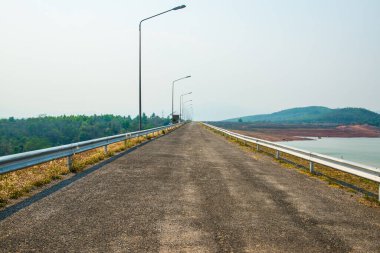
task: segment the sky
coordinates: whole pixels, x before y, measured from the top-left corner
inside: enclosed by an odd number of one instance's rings
[[[193,77],[175,83],[175,111],[179,111],[179,96],[187,91],[193,93],[185,98],[191,100],[195,120],[217,120],[248,115],[268,113],[294,107],[318,105],[334,108],[349,107],[361,107],[380,112],[380,0],[242,0],[233,1],[217,0],[159,0],[115,0],[111,1],[89,0],[0,0],[0,117],[34,117],[44,114],[50,115],[97,114],[138,115],[138,24],[140,20],[182,4],[188,5],[185,9],[170,12],[142,23],[142,108],[144,112],[167,116],[171,113],[171,85],[173,80],[189,75]]]

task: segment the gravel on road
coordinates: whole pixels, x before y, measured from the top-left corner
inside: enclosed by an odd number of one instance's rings
[[[196,123],[190,123],[119,158],[75,182],[30,205],[0,221],[0,252],[213,252],[380,252],[380,210],[360,204],[345,191],[328,187],[325,183],[292,170],[284,168],[268,159],[256,159],[249,153]]]

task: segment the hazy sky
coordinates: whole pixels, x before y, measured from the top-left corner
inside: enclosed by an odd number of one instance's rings
[[[0,117],[27,117],[42,114],[54,115],[69,114],[105,114],[136,115],[138,111],[138,23],[142,19],[184,3],[188,8],[161,16],[143,23],[143,112],[169,115],[171,108],[171,81],[189,74],[193,77],[179,82],[176,91],[177,109],[179,94],[191,90],[196,120],[215,120],[246,115],[271,112],[287,108],[311,105],[321,105],[331,107],[362,107],[380,111],[380,0],[259,0],[241,0],[237,1],[205,0],[180,1],[176,0],[115,0],[111,1],[89,0],[0,0]]]

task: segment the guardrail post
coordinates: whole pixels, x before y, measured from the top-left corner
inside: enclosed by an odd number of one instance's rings
[[[256,148],[258,152],[259,150],[260,152],[260,148],[258,143]]]
[[[107,154],[108,154],[108,145],[105,145],[104,148],[104,153]]]
[[[280,157],[280,151],[276,150],[276,156],[275,154],[276,159],[279,159]]]
[[[310,161],[309,164],[310,173],[314,174],[314,162]]]
[[[69,170],[70,171],[74,170],[73,169],[73,165],[72,167],[73,162],[72,159],[72,155],[68,156],[67,157],[67,163],[66,163]]]
[[[379,203],[380,201],[380,183],[379,185],[378,198]]]

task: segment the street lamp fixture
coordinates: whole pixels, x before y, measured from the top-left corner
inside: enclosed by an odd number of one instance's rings
[[[183,115],[182,111],[183,105],[182,106],[183,102],[183,97],[187,95],[192,94],[192,92],[187,92],[189,93],[185,93],[180,96],[180,115],[179,119],[181,120],[182,115]]]
[[[184,79],[192,77],[189,75],[185,77],[183,77],[173,81],[172,84],[172,121],[174,121],[174,86],[176,82]]]
[[[173,10],[178,10],[186,7],[186,5],[180,5],[182,6],[178,6],[172,9]]]
[[[140,21],[139,26],[139,130],[142,130],[142,115],[141,96],[141,54],[141,49],[142,51],[141,44],[141,30],[142,22],[143,22],[149,19],[153,18],[171,11],[174,11],[182,9],[186,7],[186,5],[180,5],[182,6],[178,6],[171,9],[158,14],[152,16],[144,19]]]
[[[188,100],[188,101],[183,102],[183,106],[181,107],[183,107],[183,111],[184,119],[187,120],[188,118],[190,109],[192,109],[192,105],[194,104],[191,103],[189,104],[186,110],[185,109],[185,103],[192,102],[192,100]]]

